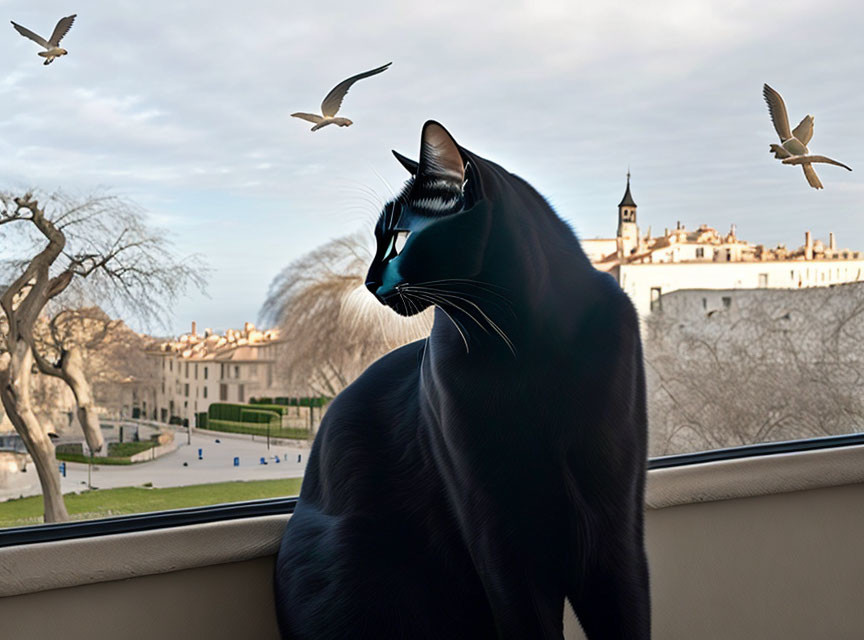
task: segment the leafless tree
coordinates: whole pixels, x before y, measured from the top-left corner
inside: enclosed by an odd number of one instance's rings
[[[278,324],[285,339],[279,370],[285,384],[296,393],[334,396],[351,382],[373,361],[394,348],[428,335],[433,320],[431,309],[411,318],[404,318],[377,302],[364,286],[364,279],[372,256],[366,245],[366,234],[355,234],[335,239],[307,253],[283,270],[272,282],[261,315]]]
[[[40,318],[51,307],[57,314],[64,305],[100,304],[103,308],[147,321],[158,321],[167,304],[191,284],[202,285],[202,270],[195,260],[176,260],[165,235],[147,227],[142,211],[117,197],[104,196],[75,200],[58,193],[45,198],[42,206],[32,192],[17,197],[0,193],[0,230],[3,252],[0,258],[0,282],[8,283],[0,296],[0,306],[6,319],[0,357],[0,401],[32,457],[42,486],[46,523],[69,519],[63,501],[53,445],[34,412],[30,390],[34,366],[44,374],[64,380],[75,394],[88,444],[96,450],[102,446],[101,431],[92,414],[92,396],[84,374],[80,350],[61,348],[44,354],[37,346],[35,329]]]
[[[862,394],[864,382],[864,283],[795,290],[757,290],[736,292],[735,303],[728,309],[702,313],[668,311],[668,306],[647,318],[645,339],[652,455],[659,455],[796,438],[814,437],[859,431],[864,417]]]

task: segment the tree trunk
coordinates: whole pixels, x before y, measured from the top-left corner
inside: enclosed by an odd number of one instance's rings
[[[88,447],[94,455],[106,455],[107,453],[97,413],[91,387],[85,376],[82,356],[79,346],[72,346],[64,353],[60,363],[61,377],[71,389],[75,397],[77,408],[77,416],[81,425]]]
[[[33,364],[33,356],[28,344],[20,339],[9,345],[11,350],[0,358],[0,399],[10,420],[23,441],[35,464],[42,489],[45,522],[61,522],[69,519],[62,495],[60,476],[53,443],[41,425],[32,409],[30,398],[31,372]]]

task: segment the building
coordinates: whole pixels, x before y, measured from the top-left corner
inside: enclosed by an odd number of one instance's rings
[[[582,239],[583,248],[595,267],[613,275],[631,299],[640,315],[644,316],[659,305],[664,294],[681,289],[747,289],[768,288],[785,289],[826,286],[864,280],[864,259],[861,252],[837,248],[835,236],[830,232],[827,244],[813,238],[810,231],[806,231],[803,245],[793,251],[780,244],[773,248],[747,242],[737,237],[734,225],[726,235],[704,224],[694,230],[688,230],[680,223],[672,230],[666,229],[662,236],[651,236],[650,227],[643,237],[637,225],[637,206],[630,191],[630,175],[628,171],[625,194],[618,206],[618,226],[616,238]]]
[[[248,403],[251,397],[285,395],[274,383],[274,371],[278,347],[282,342],[276,329],[262,331],[247,322],[242,330],[229,329],[221,336],[207,329],[200,336],[193,322],[191,332],[171,341],[157,343],[147,350],[147,355],[157,369],[159,382],[150,405],[142,399],[139,407],[144,417],[167,422],[172,417],[194,421],[194,413],[207,411],[212,402]]]

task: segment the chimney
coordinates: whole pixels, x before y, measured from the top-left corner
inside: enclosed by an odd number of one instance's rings
[[[805,260],[813,260],[813,248],[812,235],[810,231],[805,231]]]
[[[191,335],[193,336],[197,336],[197,326],[195,321],[192,321],[191,326]]]
[[[836,251],[836,244],[835,237],[833,232],[829,232],[829,249],[832,251]]]

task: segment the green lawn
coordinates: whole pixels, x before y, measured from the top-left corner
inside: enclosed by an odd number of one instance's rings
[[[79,494],[70,493],[64,496],[66,506],[72,520],[86,520],[120,515],[274,497],[297,496],[299,492],[302,478],[242,482],[238,481],[167,488],[128,487],[124,488],[85,491]],[[41,495],[0,502],[0,528],[42,523],[43,504]]]
[[[154,441],[145,441],[141,442],[108,443],[108,456],[101,457],[93,456],[93,465],[125,465],[134,464],[129,458],[136,454],[154,447],[158,444]],[[57,446],[56,453],[56,459],[63,461],[85,463],[90,463],[90,457],[82,454],[82,444],[65,444]]]

